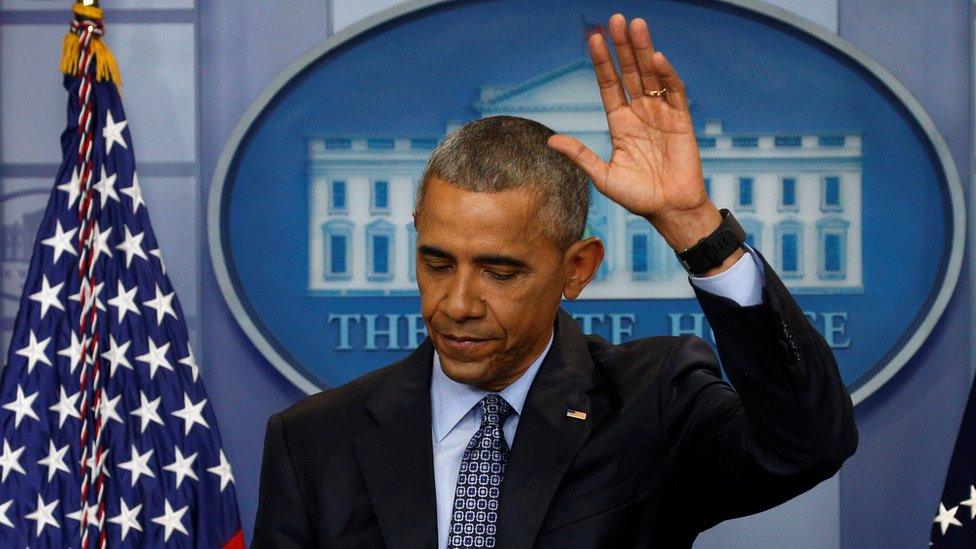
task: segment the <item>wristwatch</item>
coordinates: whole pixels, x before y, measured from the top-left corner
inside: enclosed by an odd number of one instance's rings
[[[730,210],[724,208],[719,211],[723,219],[718,228],[708,236],[703,238],[691,247],[681,252],[675,252],[681,265],[693,276],[699,276],[709,270],[722,264],[734,251],[742,246],[746,238],[746,233],[735,219]]]

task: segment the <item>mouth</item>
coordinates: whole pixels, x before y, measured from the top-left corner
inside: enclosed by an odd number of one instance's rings
[[[487,338],[478,336],[463,334],[451,334],[438,332],[444,345],[453,351],[462,354],[470,352],[492,341],[492,338]]]

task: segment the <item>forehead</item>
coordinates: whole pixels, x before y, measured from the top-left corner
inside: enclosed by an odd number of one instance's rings
[[[526,253],[541,246],[556,246],[550,239],[545,237],[541,229],[536,195],[532,191],[521,189],[497,192],[474,192],[454,187],[435,176],[425,183],[423,203],[418,211],[416,227],[419,243],[435,245],[457,254],[469,252],[473,254],[505,251],[511,253],[522,251]]]

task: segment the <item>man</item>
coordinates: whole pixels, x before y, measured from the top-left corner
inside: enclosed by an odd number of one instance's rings
[[[763,257],[741,244],[742,234],[707,198],[683,84],[663,55],[654,51],[645,21],[616,15],[608,23],[622,71],[622,84],[601,35],[588,42],[610,129],[614,153],[607,163],[575,139],[521,118],[495,117],[474,121],[448,136],[432,154],[421,182],[415,213],[418,288],[428,339],[406,359],[340,387],[308,398],[269,420],[254,541],[258,547],[690,547],[697,533],[725,519],[757,512],[789,499],[832,475],[857,446],[851,406],[831,353]],[[648,220],[685,261],[697,296],[714,332],[722,361],[735,390],[723,381],[711,347],[697,337],[653,337],[615,346],[587,334],[559,307],[562,298],[575,299],[596,273],[605,252],[598,238],[583,238],[589,191],[583,171],[607,197]]]

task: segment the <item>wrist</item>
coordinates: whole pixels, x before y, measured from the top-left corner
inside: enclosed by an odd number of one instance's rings
[[[718,209],[709,201],[698,208],[667,213],[648,220],[676,252],[682,252],[693,246],[716,230],[722,222],[722,216]]]

